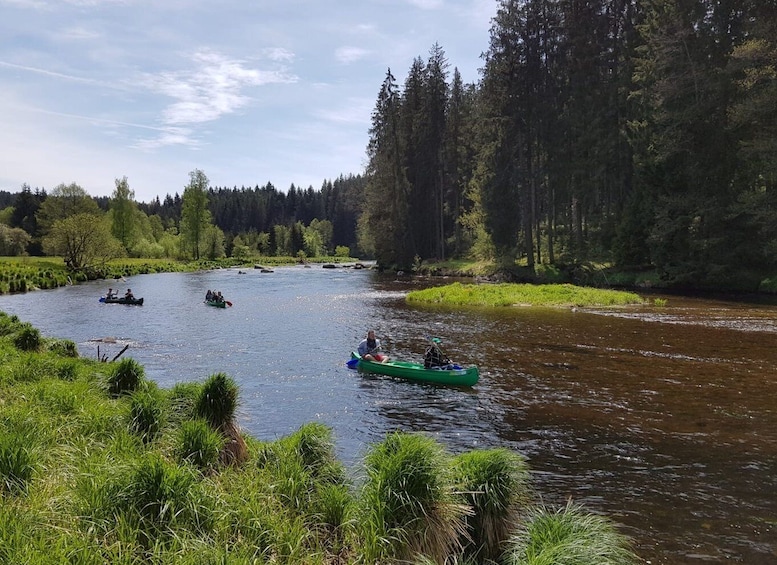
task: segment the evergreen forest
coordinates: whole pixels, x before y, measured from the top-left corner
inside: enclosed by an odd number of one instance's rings
[[[401,85],[389,68],[377,90],[366,152],[366,169],[323,182],[320,188],[278,190],[271,184],[252,187],[211,187],[201,172],[192,173],[192,183],[205,198],[206,214],[187,224],[186,192],[145,203],[134,202],[132,192],[118,180],[113,198],[94,198],[100,210],[112,216],[112,232],[130,256],[267,254],[308,255],[339,249],[356,256],[375,259],[381,268],[408,269],[421,263],[463,258],[494,263],[505,274],[549,264],[565,270],[589,263],[606,264],[625,271],[651,271],[664,288],[757,290],[777,269],[777,0],[499,0],[496,7],[477,83],[466,83],[438,43],[413,61]],[[8,250],[21,238],[30,254],[42,254],[47,226],[37,211],[51,194],[24,186],[20,194],[0,193],[2,244]],[[116,225],[117,217],[135,217],[145,227],[133,239]],[[194,233],[195,238],[173,249],[162,238]],[[128,216],[116,206],[117,198],[135,210]]]

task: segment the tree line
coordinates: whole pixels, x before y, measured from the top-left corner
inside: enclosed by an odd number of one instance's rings
[[[356,218],[364,182],[361,176],[343,176],[333,181],[324,181],[321,190],[301,190],[292,185],[284,194],[269,183],[263,187],[232,189],[212,187],[203,170],[190,172],[190,181],[181,194],[167,195],[162,201],[158,197],[148,203],[137,202],[127,178],[117,179],[115,189],[110,197],[92,197],[76,183],[58,185],[49,192],[24,185],[18,195],[0,190],[0,255],[61,255],[76,270],[101,264],[111,258],[126,256],[183,259],[215,259],[227,256],[249,258],[258,255],[304,257],[335,255],[350,256],[356,252]]]
[[[777,104],[777,3],[773,0],[502,0],[492,24],[479,83],[465,85],[455,67],[449,81],[449,66],[441,46],[433,45],[427,60],[415,59],[401,88],[389,69],[380,89],[372,117],[364,208],[359,224],[362,245],[384,263],[408,266],[420,259],[468,256],[495,261],[509,271],[517,263],[531,267],[540,262],[569,266],[592,260],[611,261],[623,269],[656,269],[664,284],[691,287],[738,287],[751,289],[775,270],[777,245],[775,188]]]
[[[401,87],[389,68],[379,89],[369,132],[366,171],[323,183],[321,188],[278,190],[271,184],[249,188],[199,186],[207,201],[208,225],[196,242],[173,238],[200,232],[185,221],[186,192],[147,203],[131,203],[135,241],[115,223],[126,198],[97,198],[98,206],[113,218],[112,230],[129,254],[164,256],[234,253],[294,254],[346,248],[353,254],[374,257],[383,268],[407,269],[420,262],[464,257],[496,262],[504,271],[542,263],[571,268],[592,261],[612,263],[621,269],[651,269],[669,286],[753,289],[777,267],[777,206],[775,184],[777,164],[777,0],[500,0],[477,83],[465,84],[438,44],[432,46],[427,59],[415,58]],[[30,252],[42,251],[42,232],[30,208],[45,202],[46,193],[26,187],[15,199],[0,241],[6,248],[23,245],[23,232],[31,236]]]

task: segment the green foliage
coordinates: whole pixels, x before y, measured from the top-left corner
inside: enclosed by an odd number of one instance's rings
[[[19,494],[25,492],[38,464],[31,445],[31,438],[26,435],[15,433],[6,434],[2,433],[0,437],[0,499],[6,494]]]
[[[141,438],[144,443],[149,443],[155,439],[159,434],[164,424],[164,413],[162,400],[156,392],[146,391],[136,391],[131,395],[130,414],[130,430]]]
[[[47,346],[49,350],[60,356],[75,358],[79,356],[78,350],[76,344],[72,340],[66,339],[53,339],[47,342]]]
[[[439,303],[453,305],[498,306],[530,305],[535,306],[605,306],[641,304],[645,301],[633,292],[598,289],[567,284],[534,285],[528,284],[494,284],[480,285],[453,283],[445,286],[434,287],[418,291],[411,291],[406,297],[407,303]]]
[[[69,270],[74,271],[87,271],[104,266],[109,260],[126,255],[125,251],[118,240],[111,234],[109,225],[103,218],[95,214],[82,213],[56,220],[42,243],[47,254],[62,256]]]
[[[215,469],[219,461],[219,456],[225,441],[222,435],[212,429],[208,423],[203,420],[190,420],[182,423],[178,435],[176,447],[176,455],[179,461],[190,463],[202,471]]]
[[[466,509],[455,502],[449,484],[450,470],[449,464],[439,444],[424,436],[397,432],[389,435],[383,442],[372,447],[365,459],[367,478],[360,497],[361,513],[359,522],[364,545],[363,552],[368,562],[378,562],[407,559],[416,554],[428,555],[440,561],[457,546],[459,537],[465,535],[463,519]]]
[[[494,449],[467,452],[457,456],[454,463],[454,473],[460,482],[459,489],[464,500],[473,511],[471,515],[465,516],[467,535],[461,540],[466,553],[480,560],[485,559],[496,561],[503,551],[504,545],[520,522],[521,513],[528,507],[530,500],[530,480],[528,467],[523,457],[504,449]]]
[[[234,380],[225,373],[221,372],[212,375],[206,380],[199,393],[195,406],[195,414],[199,417],[204,419],[215,429],[221,429],[232,422],[238,403],[239,390]]]
[[[108,378],[108,391],[113,397],[134,392],[139,389],[145,379],[145,370],[138,362],[131,358],[125,358],[114,365]]]
[[[207,176],[201,171],[196,169],[190,173],[190,182],[184,190],[183,195],[180,228],[182,237],[187,249],[195,260],[199,259],[204,249],[206,241],[206,235],[211,224],[211,214],[208,208],[208,196],[207,192],[209,183]]]
[[[505,562],[509,565],[544,565],[554,563],[563,563],[567,565],[589,565],[593,563],[601,565],[626,565],[635,564],[640,561],[630,548],[627,538],[616,531],[611,521],[604,517],[585,512],[581,506],[571,503],[556,512],[540,507],[532,511],[525,524],[518,532],[513,541]]]
[[[36,351],[41,347],[42,341],[40,331],[29,324],[23,324],[14,337],[14,343],[17,348],[23,351]]]

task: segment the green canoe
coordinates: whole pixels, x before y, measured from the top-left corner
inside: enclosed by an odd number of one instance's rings
[[[205,300],[206,304],[210,306],[222,308],[226,308],[228,306],[227,305],[226,301],[221,301]]]
[[[386,362],[378,362],[362,359],[357,352],[352,352],[351,360],[346,364],[350,367],[355,367],[362,372],[385,375],[415,381],[458,386],[474,386],[479,380],[479,371],[477,366],[461,367],[457,365],[452,365],[453,368],[427,369],[423,364],[410,362],[390,360]]]

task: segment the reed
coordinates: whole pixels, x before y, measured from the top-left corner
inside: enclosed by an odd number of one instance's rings
[[[221,451],[221,462],[226,465],[234,464],[239,465],[245,461],[247,456],[246,444],[238,427],[234,421],[234,415],[237,409],[239,389],[234,380],[225,373],[221,372],[212,375],[207,379],[200,390],[194,406],[196,416],[202,418],[223,435],[225,439],[224,446]]]
[[[39,330],[35,328],[30,324],[23,324],[14,338],[14,344],[19,350],[26,351],[36,351],[40,348],[42,341],[41,335]]]

